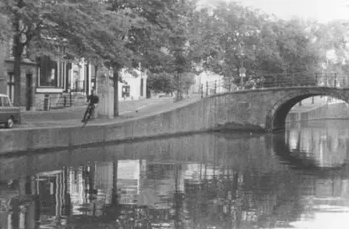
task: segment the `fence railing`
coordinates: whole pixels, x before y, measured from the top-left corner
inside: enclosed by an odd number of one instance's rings
[[[257,76],[240,79],[222,78],[224,79],[218,80],[207,81],[200,85],[200,89],[201,97],[206,97],[210,95],[233,91],[244,90],[249,90],[265,88],[275,88],[298,87],[304,87],[308,86],[321,87],[346,88],[349,88],[349,76],[345,75],[339,75],[335,73],[328,74],[316,73],[304,73],[300,74],[291,74],[293,75],[281,74],[278,75],[274,74]]]

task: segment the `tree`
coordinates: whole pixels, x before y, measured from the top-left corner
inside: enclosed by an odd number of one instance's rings
[[[336,20],[323,24],[315,23],[310,26],[311,31],[311,35],[315,45],[320,54],[320,58],[321,70],[325,72],[335,72],[339,74],[343,74],[347,75],[349,73],[348,69],[349,49],[349,32],[348,34],[349,25],[347,21]]]
[[[174,78],[171,74],[164,72],[160,73],[156,73],[150,74],[147,81],[149,89],[154,91],[156,93],[163,92],[167,94],[171,93],[172,94],[175,90],[176,89],[175,85]]]
[[[181,87],[183,91],[187,94],[189,94],[190,87],[195,84],[195,74],[193,73],[186,73],[184,74],[183,74],[181,82]]]
[[[2,2],[1,13],[8,17],[12,28],[13,38],[13,44],[12,51],[14,58],[14,68],[15,90],[15,94],[14,101],[15,105],[20,106],[22,105],[20,100],[21,96],[21,76],[21,62],[22,54],[24,49],[41,28],[43,23],[43,19],[41,16],[39,8],[39,1],[33,0],[17,0],[13,1],[9,0],[3,0]]]
[[[192,56],[196,63],[202,66],[203,70],[208,70],[227,76],[238,77],[238,70],[243,64],[249,66],[249,70],[253,69],[253,64],[256,59],[257,46],[262,25],[266,18],[266,16],[253,11],[234,2],[229,3],[219,2],[212,7],[199,9],[195,12],[191,30],[192,35],[191,45],[193,48]]]
[[[174,62],[174,58],[176,50],[173,49],[174,34],[178,34],[178,22],[183,16],[183,10],[187,1],[179,0],[164,1],[162,0],[151,0],[147,1],[135,0],[106,0],[108,10],[112,12],[126,12],[123,16],[128,17],[131,22],[125,37],[126,41],[124,47],[123,52],[118,52],[118,55],[128,53],[127,58],[115,61],[115,59],[108,61],[112,64],[114,71],[114,88],[117,88],[117,84],[119,76],[115,75],[124,67],[135,67],[141,64],[142,68],[147,70],[151,73],[172,73]],[[115,93],[114,102],[114,116],[118,115],[117,105],[118,101],[118,97]],[[169,54],[163,52],[163,48],[169,50]],[[177,66],[181,59],[177,54]]]
[[[21,106],[21,61],[24,50],[27,49],[33,59],[41,55],[47,55],[59,58],[63,58],[70,54],[77,57],[86,50],[86,46],[91,45],[88,40],[92,30],[96,32],[96,28],[99,24],[95,23],[94,18],[89,15],[93,10],[89,9],[96,1],[92,0],[88,0],[81,4],[82,1],[76,0],[44,1],[42,0],[2,0],[1,13],[8,16],[13,36],[13,44],[12,51],[14,58],[15,95],[14,100],[15,105]],[[67,49],[67,53],[63,52],[63,47]],[[65,23],[65,20],[69,20],[69,23]]]
[[[8,24],[8,19],[4,14],[3,16],[0,12],[0,29],[1,27],[0,34],[0,42],[5,41],[7,41],[10,35],[10,28]],[[0,9],[1,7],[1,2],[0,4]]]
[[[156,93],[158,93],[163,92],[167,94],[172,93],[179,90],[178,89],[177,83],[175,78],[172,74],[164,72],[161,73],[154,73],[149,75],[148,80],[148,88]],[[182,92],[189,93],[189,90],[192,85],[195,84],[195,74],[185,72],[181,77],[180,83],[179,87],[180,87]]]
[[[212,6],[201,8],[195,11],[191,26],[192,39],[190,41],[193,59],[202,70],[210,70],[216,73],[239,80],[239,68],[244,67],[247,69],[247,75],[260,75],[267,74],[282,75],[282,73],[293,73],[301,71],[310,71],[314,70],[318,67],[319,55],[310,38],[306,30],[306,26],[303,22],[298,20],[284,21],[260,12],[251,8],[248,8],[234,2],[220,2]]]
[[[168,48],[173,56],[174,51],[168,38],[178,32],[178,21],[183,16],[177,8],[185,3],[181,0],[169,1],[152,0],[148,1],[132,0],[108,0],[103,2],[96,0],[61,0],[47,3],[40,0],[3,0],[5,7],[1,10],[10,18],[12,29],[14,33],[14,44],[13,51],[15,59],[14,67],[15,81],[15,104],[20,106],[20,63],[24,48],[29,48],[33,56],[42,55],[47,55],[62,58],[69,58],[73,60],[83,58],[91,62],[103,63],[108,68],[113,69],[114,93],[114,116],[118,116],[118,83],[121,79],[119,73],[122,68],[131,68],[138,67],[140,62],[143,68],[147,68],[151,72],[155,72],[161,69],[169,69],[161,60],[167,59],[166,65],[174,61],[169,56],[161,51],[162,46]],[[181,58],[177,54],[177,67]],[[183,11],[184,7],[179,9]]]
[[[318,53],[315,49],[305,31],[306,27],[302,21],[296,20],[292,20],[288,21],[278,21],[277,24],[279,27],[277,33],[277,43],[280,55],[284,62],[285,63],[284,70],[291,73],[303,72],[316,70],[318,67]]]
[[[70,44],[79,47],[78,55],[89,60],[99,59],[104,65],[106,67],[113,70],[114,96],[114,116],[119,116],[118,103],[118,84],[121,80],[120,73],[121,69],[125,67],[132,67],[136,66],[136,62],[134,60],[134,54],[131,49],[126,47],[132,38],[129,37],[129,32],[130,28],[138,23],[141,19],[135,15],[128,9],[120,9],[116,11],[108,10],[109,4],[101,4],[91,7],[90,11],[84,2],[84,7],[83,12],[88,13],[89,17],[93,18],[93,22],[86,31],[78,31],[79,36]],[[65,19],[60,23],[65,23],[67,27],[74,27],[75,25],[69,20]],[[83,34],[85,38],[82,40],[80,34]],[[69,36],[74,37],[74,32],[73,34],[69,34]],[[66,15],[69,17],[74,17],[71,15]]]

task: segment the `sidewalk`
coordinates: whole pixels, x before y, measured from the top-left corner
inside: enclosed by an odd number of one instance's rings
[[[104,123],[114,123],[122,121],[131,118],[138,117],[165,112],[169,110],[189,104],[200,99],[200,95],[194,95],[188,99],[184,99],[178,102],[173,102],[173,98],[169,97],[163,98],[146,99],[134,101],[119,101],[119,114],[120,116],[113,119],[101,119],[91,120],[87,125],[91,124]],[[46,111],[26,111],[21,113],[22,121],[21,125],[16,125],[15,129],[16,128],[38,127],[61,126],[81,126],[81,120],[87,106],[78,106],[70,108]]]

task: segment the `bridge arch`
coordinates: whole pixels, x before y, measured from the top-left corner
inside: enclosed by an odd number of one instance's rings
[[[276,101],[273,105],[271,109],[270,109],[266,118],[265,129],[268,131],[274,131],[280,129],[285,129],[286,118],[292,107],[304,99],[309,98],[315,96],[330,96],[335,98],[340,99],[348,103],[349,100],[347,95],[344,91],[334,88],[333,90],[332,88],[324,90],[320,90],[319,88],[312,90],[305,90],[307,91],[300,90],[287,93],[281,98]]]

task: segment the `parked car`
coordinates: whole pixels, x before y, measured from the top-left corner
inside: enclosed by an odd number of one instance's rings
[[[19,107],[17,107],[13,106],[8,96],[3,94],[0,94],[0,125],[4,125],[8,128],[12,128],[14,124],[14,123],[18,123],[20,118],[20,111]]]

